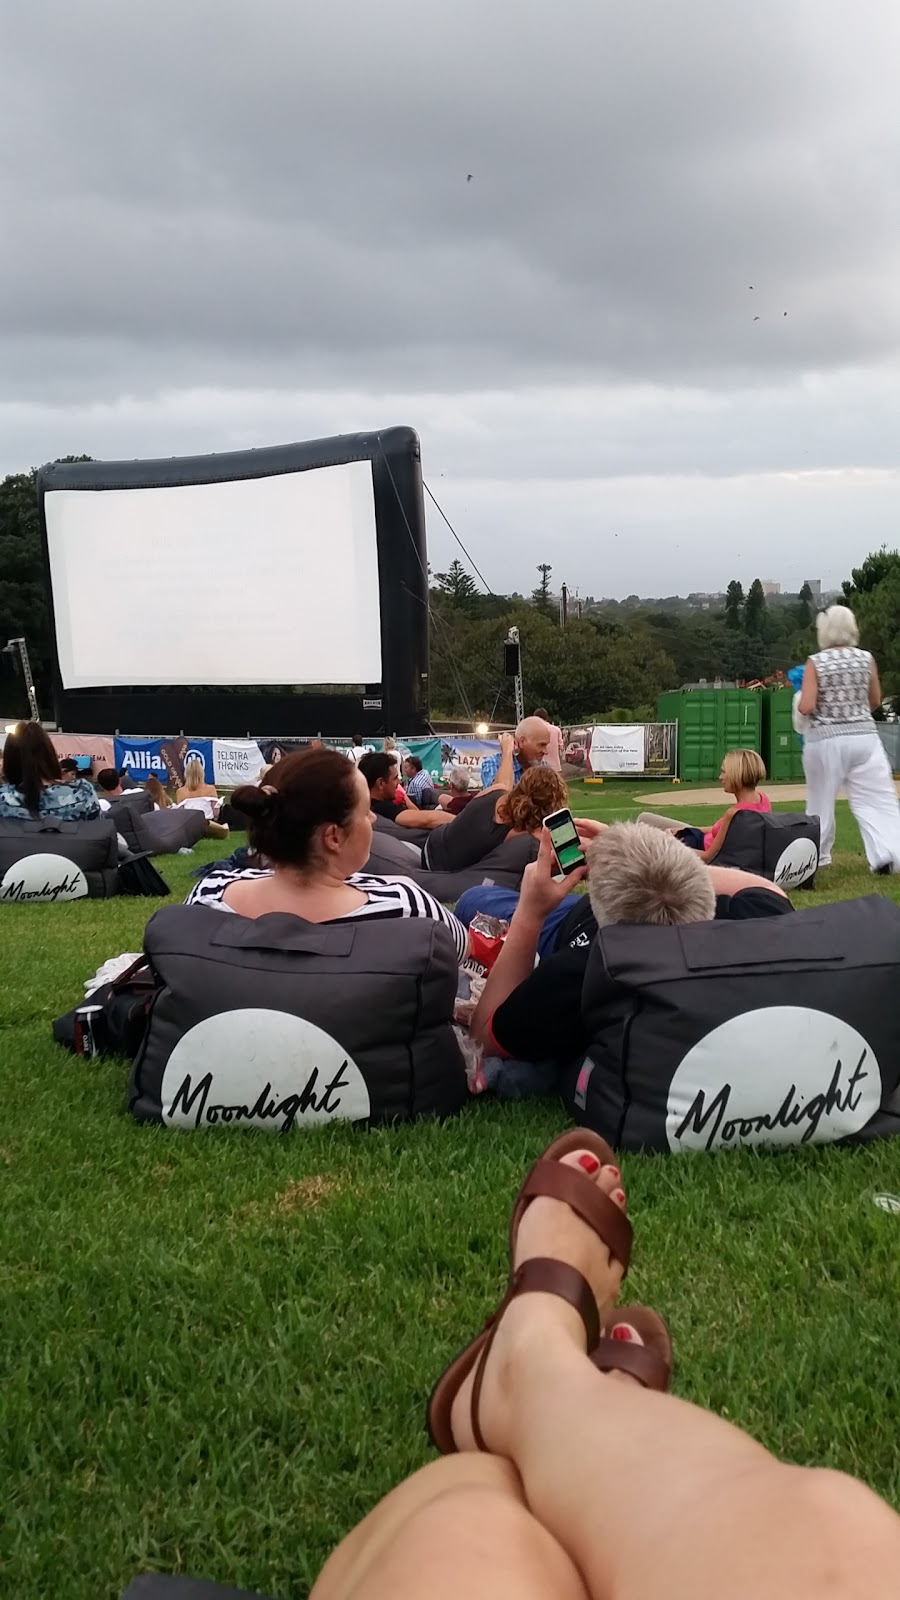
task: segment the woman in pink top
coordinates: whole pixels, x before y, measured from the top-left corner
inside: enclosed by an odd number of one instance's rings
[[[712,860],[721,848],[731,819],[740,809],[767,813],[773,810],[768,796],[759,789],[759,783],[767,778],[766,769],[761,757],[757,752],[745,749],[729,751],[723,759],[720,775],[720,781],[725,793],[734,796],[734,803],[726,812],[704,835],[703,859]]]

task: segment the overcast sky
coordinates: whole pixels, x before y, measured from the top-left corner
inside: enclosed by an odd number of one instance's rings
[[[895,0],[684,1],[508,0],[318,0],[30,0],[3,8],[0,99],[0,474],[72,452],[112,457],[213,451],[409,422],[421,433],[425,477],[494,589],[531,589],[539,560],[583,593],[621,596],[722,588],[731,576],[837,582],[873,547],[898,544],[900,404],[900,7]],[[430,557],[439,570],[457,553],[442,523],[429,517]]]

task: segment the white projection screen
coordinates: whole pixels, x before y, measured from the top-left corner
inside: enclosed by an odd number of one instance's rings
[[[362,461],[261,478],[170,487],[53,492],[45,497],[47,540],[62,688],[89,688],[109,683],[138,685],[225,684],[280,684],[365,683],[381,681],[382,670],[377,548],[371,462]]]
[[[315,732],[425,732],[428,728],[428,584],[420,446],[413,428],[393,429],[217,455],[125,462],[57,462],[39,469],[39,507],[51,604],[55,711],[59,726],[87,733],[185,729],[213,734]]]

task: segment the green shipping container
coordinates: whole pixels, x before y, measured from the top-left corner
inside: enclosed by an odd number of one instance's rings
[[[769,779],[773,782],[804,782],[804,773],[800,741],[793,728],[792,717],[794,689],[787,687],[766,691],[762,697],[762,741],[760,749],[766,765]]]
[[[762,694],[755,691],[724,688],[671,691],[660,696],[657,711],[659,721],[678,722],[678,777],[685,782],[717,782],[723,757],[727,751],[738,748],[760,751]]]

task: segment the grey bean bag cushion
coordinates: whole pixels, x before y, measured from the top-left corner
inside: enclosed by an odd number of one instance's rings
[[[871,1139],[900,1133],[900,1010],[895,1003],[900,972],[900,906],[874,894],[771,918],[670,927],[613,926],[601,929],[591,949],[582,992],[582,1013],[591,1039],[588,1054],[561,1073],[562,1100],[577,1122],[597,1130],[617,1148],[666,1152],[728,1150],[757,1143],[777,1146]]]
[[[468,1098],[465,1067],[452,1024],[458,977],[456,952],[448,929],[426,918],[311,924],[294,915],[268,914],[253,920],[205,906],[173,906],[156,912],[145,929],[144,948],[161,987],[148,1014],[146,1031],[133,1066],[128,1103],[135,1118],[176,1127],[249,1126],[277,1132],[337,1119],[378,1124],[455,1114]]]
[[[89,821],[67,821],[46,817],[28,819],[0,818],[0,903],[30,902],[51,903],[87,897],[104,898],[118,893],[118,844],[115,825],[106,815]]]
[[[104,814],[114,821],[118,834],[122,837],[131,853],[137,854],[142,852],[145,848],[140,842],[138,835],[138,818],[153,812],[154,803],[150,794],[146,791],[131,793],[110,801],[109,808]]]
[[[526,866],[537,857],[538,842],[530,836],[519,836],[507,839],[476,864],[466,870],[454,873],[430,871],[420,866],[421,852],[402,841],[376,829],[371,854],[364,870],[371,873],[387,876],[403,875],[444,903],[453,904],[466,889],[485,883],[518,890]]]
[[[136,820],[136,830],[139,841],[139,849],[154,854],[174,853],[183,848],[190,848],[207,833],[207,819],[201,811],[174,807],[139,815]]]
[[[817,870],[820,835],[820,818],[802,813],[759,813],[740,811],[732,818],[722,847],[715,859],[715,865],[736,867],[765,876],[789,893],[796,889],[813,887]]]

